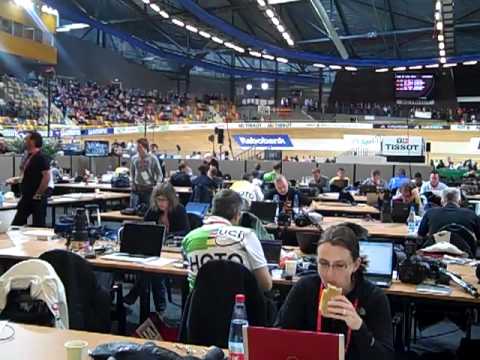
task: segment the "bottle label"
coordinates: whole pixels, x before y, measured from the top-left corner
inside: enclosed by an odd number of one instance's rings
[[[230,352],[230,360],[244,360],[245,358],[244,354],[242,353],[236,353]]]

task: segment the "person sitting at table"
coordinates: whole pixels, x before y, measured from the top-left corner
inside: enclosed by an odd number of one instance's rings
[[[440,183],[440,178],[439,173],[435,170],[433,170],[430,175],[430,179],[429,181],[422,184],[420,191],[420,195],[422,195],[428,192],[432,192],[433,193],[437,192],[438,194],[442,191],[447,188],[447,185],[441,182]]]
[[[389,302],[384,292],[379,288],[364,278],[364,274],[368,261],[360,256],[359,242],[358,238],[349,226],[341,224],[328,228],[322,236],[317,249],[318,274],[301,277],[290,291],[278,315],[275,326],[281,328],[286,329],[332,333],[344,335],[346,356],[347,360],[365,359],[374,360],[390,360],[394,358],[392,321]],[[319,310],[322,294],[329,285],[342,289],[342,294],[335,297],[328,302],[328,311],[324,314]]]
[[[406,176],[406,170],[402,168],[400,168],[397,173],[397,176],[391,178],[387,186],[391,193],[394,193],[403,185],[410,182],[410,178]]]
[[[165,226],[165,238],[173,236],[185,236],[190,230],[190,226],[187,214],[184,206],[179,203],[176,192],[172,185],[166,183],[158,185],[153,189],[150,201],[150,206],[144,217],[144,221],[149,222],[153,222]],[[161,314],[166,308],[165,286],[163,277],[158,275],[151,275],[150,278],[153,297],[156,311]],[[140,275],[134,286],[124,298],[124,302],[129,305],[134,304],[145,285],[146,287],[148,278]]]
[[[460,205],[461,197],[460,190],[456,188],[448,188],[448,187],[442,191],[442,207],[432,208],[425,212],[418,229],[418,235],[423,237],[437,233],[443,227],[450,224],[455,224],[463,226],[475,234],[477,241],[480,239],[480,218],[475,213],[475,212],[467,208],[461,208]]]
[[[413,181],[412,181],[417,189],[417,190],[420,194],[421,188],[423,185],[423,181],[422,174],[420,172],[416,172],[418,173],[415,173]]]
[[[59,166],[57,162],[58,161],[52,160],[50,163],[51,181],[55,184],[61,181],[63,177],[62,171]]]
[[[236,181],[230,186],[230,189],[240,194],[240,195],[248,204],[249,207],[252,201],[264,201],[264,195],[258,183],[259,181],[258,179],[254,179],[251,174],[245,174],[242,180]]]
[[[259,163],[258,162],[255,166],[253,172],[252,170],[252,174],[253,178],[261,180],[263,179],[264,172],[261,169],[261,164]]]
[[[312,188],[316,189],[317,196],[318,195],[329,191],[329,181],[328,177],[322,175],[321,173],[321,169],[318,167],[312,170],[312,172],[313,180],[309,183],[309,187]]]
[[[174,175],[170,177],[170,182],[173,186],[182,187],[192,187],[192,182],[191,177],[188,173],[188,167],[186,163],[182,161],[178,166],[178,170]]]
[[[287,180],[282,174],[275,179],[274,184],[275,188],[266,195],[265,199],[270,200],[274,200],[278,196],[279,201],[283,206],[284,211],[288,213],[291,212],[294,202],[295,196],[298,196],[300,206],[305,206],[309,205],[311,201],[300,192],[294,188],[290,186]]]
[[[398,194],[392,198],[392,202],[399,202],[413,206],[416,214],[420,215],[421,203],[420,197],[417,190],[413,184],[409,182],[402,185],[399,190]]]
[[[215,158],[211,158],[211,159],[208,164],[210,169],[209,170],[217,169],[216,170],[216,177],[223,178],[223,174],[220,170],[220,168],[218,160]]]
[[[130,174],[130,170],[127,165],[127,161],[123,160],[122,160],[120,164],[120,166],[115,169],[115,175],[117,176],[124,175],[128,176]]]
[[[192,231],[185,237],[182,243],[182,247],[188,259],[189,265],[189,275],[190,289],[193,289],[196,276],[202,265],[209,260],[228,260],[240,262],[251,271],[257,280],[260,288],[265,291],[269,291],[272,286],[272,281],[261,244],[253,230],[238,226],[241,215],[243,200],[239,194],[229,189],[225,189],[215,195],[213,200],[212,215],[205,219],[203,226]]]
[[[345,171],[344,168],[338,168],[335,176],[331,178],[329,183],[330,185],[330,190],[333,191],[338,192],[348,187],[350,183],[350,179],[345,175]]]
[[[366,186],[376,186],[378,190],[380,187],[381,189],[385,188],[386,184],[386,183],[381,177],[381,175],[380,170],[376,169],[371,171],[371,176],[363,181],[361,185]]]

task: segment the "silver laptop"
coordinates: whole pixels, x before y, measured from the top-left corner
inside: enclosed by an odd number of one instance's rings
[[[373,240],[369,241],[360,241],[360,255],[366,257],[368,262],[368,266],[365,274],[365,278],[380,287],[390,287],[392,282],[393,266],[393,255],[394,247],[393,242],[386,240]]]

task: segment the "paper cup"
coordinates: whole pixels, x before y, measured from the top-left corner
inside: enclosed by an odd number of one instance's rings
[[[64,345],[64,346],[66,350],[66,360],[87,360],[88,353],[87,352],[88,348],[88,344],[86,341],[80,340],[70,340],[72,341],[67,341]]]
[[[297,265],[297,261],[295,260],[288,260],[286,261],[285,262],[285,274],[288,276],[295,276],[296,272]]]

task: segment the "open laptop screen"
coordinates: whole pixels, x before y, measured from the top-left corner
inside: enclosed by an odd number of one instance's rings
[[[360,256],[366,256],[368,261],[368,265],[366,273],[368,275],[391,275],[393,270],[393,243],[385,241],[360,241]]]
[[[128,223],[124,225],[123,231],[121,236],[120,249],[121,253],[127,253],[131,255],[137,255],[159,257],[160,255],[165,233],[165,225],[159,225],[135,223]]]

